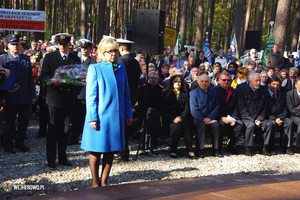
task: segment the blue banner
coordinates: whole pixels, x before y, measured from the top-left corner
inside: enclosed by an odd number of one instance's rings
[[[234,33],[232,40],[230,47],[230,48],[232,51],[232,56],[236,58],[237,59],[239,59],[238,50],[237,42],[235,34]]]
[[[208,36],[206,36],[206,39],[204,45],[202,49],[204,52],[204,54],[210,64],[212,63],[212,56],[210,50],[210,46],[208,38]]]

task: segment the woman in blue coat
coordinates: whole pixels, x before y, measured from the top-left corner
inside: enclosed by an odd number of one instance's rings
[[[111,167],[113,162],[114,154],[124,149],[124,125],[131,125],[131,111],[130,96],[126,73],[124,65],[116,62],[117,60],[119,46],[115,40],[110,38],[103,38],[99,44],[98,52],[98,62],[100,63],[90,65],[88,70],[86,90],[86,115],[82,139],[81,148],[90,152],[89,161],[92,177],[92,187],[106,186]],[[100,183],[99,180],[99,166],[101,154],[103,154],[102,169]]]

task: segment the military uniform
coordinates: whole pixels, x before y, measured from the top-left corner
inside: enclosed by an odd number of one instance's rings
[[[18,126],[15,144],[16,148],[19,148],[24,151],[28,151],[30,149],[24,146],[25,135],[30,118],[30,113],[31,99],[35,99],[35,89],[34,85],[33,78],[29,56],[22,54],[15,56],[10,53],[0,55],[0,65],[8,67],[10,70],[15,72],[15,77],[14,84],[18,83],[20,87],[16,91],[12,92],[5,92],[5,100],[6,104],[5,109],[5,123],[3,137],[3,142],[5,150],[10,153],[16,153],[13,149],[13,143],[12,141],[15,135],[15,120],[18,113]],[[15,45],[20,43],[18,35],[12,35],[12,38],[7,39],[10,44]]]
[[[52,84],[47,86],[47,91],[46,102],[49,108],[49,131],[47,137],[47,158],[49,167],[55,168],[56,150],[56,142],[58,142],[58,157],[59,163],[66,165],[72,165],[67,160],[66,149],[68,136],[70,127],[71,115],[74,108],[75,100],[76,98],[73,85],[58,84],[60,85],[56,86]],[[44,59],[42,71],[40,76],[43,81],[47,80],[52,78],[56,69],[61,66],[72,64],[80,64],[80,59],[73,54],[68,52],[64,61],[61,53],[58,49],[57,51],[47,54]],[[67,34],[57,34],[56,36],[59,44],[70,43],[71,35]]]
[[[76,99],[75,104],[75,112],[73,112],[70,139],[68,142],[68,145],[77,144],[78,144],[78,139],[79,135],[83,132],[83,129],[86,112],[86,101],[85,103],[86,95],[86,86],[75,86]],[[84,59],[82,55],[80,56],[81,64],[82,64],[88,67],[91,64],[95,64],[96,62],[94,59],[89,56],[85,58]],[[83,39],[79,41],[79,46],[82,48],[86,48],[90,47],[91,48],[93,44],[90,40]]]

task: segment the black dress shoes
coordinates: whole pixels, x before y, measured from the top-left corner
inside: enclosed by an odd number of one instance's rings
[[[294,155],[294,152],[289,148],[286,149],[286,154],[290,155]]]
[[[248,156],[253,156],[254,154],[251,149],[250,147],[245,147],[245,155]]]
[[[72,163],[69,161],[65,161],[63,162],[59,162],[59,164],[66,166],[72,166]]]
[[[55,162],[48,162],[48,167],[52,168],[56,168],[56,166]]]
[[[222,152],[216,149],[214,155],[216,157],[220,157],[218,158],[224,157],[222,153],[220,153]]]
[[[23,144],[19,144],[21,145],[15,145],[16,150],[17,149],[20,149],[21,151],[26,152],[30,151],[30,148],[27,147]]]
[[[205,158],[205,155],[203,150],[199,151],[201,152],[196,152],[195,154],[195,158]]]
[[[262,153],[263,155],[267,156],[271,156],[271,154],[267,149],[263,148]]]
[[[16,154],[16,151],[12,148],[8,148],[4,150],[6,151],[5,152],[9,153]]]
[[[238,153],[235,147],[236,146],[230,145],[228,145],[226,150],[232,154],[237,155],[238,155]]]

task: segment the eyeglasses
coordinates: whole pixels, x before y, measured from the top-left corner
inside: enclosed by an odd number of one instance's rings
[[[219,79],[225,82],[228,81],[226,82],[231,82],[231,79]]]
[[[224,52],[220,52],[219,54],[224,54]]]
[[[117,53],[119,51],[116,49],[111,50],[105,51],[105,53],[114,54],[112,53]]]

